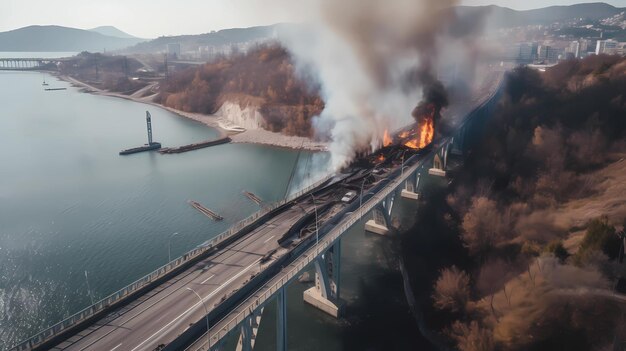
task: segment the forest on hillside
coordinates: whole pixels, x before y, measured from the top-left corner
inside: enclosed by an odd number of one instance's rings
[[[285,49],[277,45],[261,46],[247,53],[221,58],[197,68],[191,68],[172,74],[161,86],[160,93],[156,101],[166,106],[185,111],[209,114],[215,114],[225,101],[239,102],[242,106],[251,101],[257,101],[258,107],[265,120],[265,128],[271,131],[300,136],[313,136],[311,118],[320,114],[325,105],[319,94],[319,85],[312,84],[313,80],[304,81],[297,75],[289,54]]]
[[[508,74],[504,96],[495,114],[488,122],[462,167],[455,174],[452,185],[425,196],[428,206],[419,210],[417,224],[402,237],[403,258],[412,272],[411,279],[427,323],[451,347],[464,351],[515,350],[622,350],[626,337],[624,281],[626,276],[622,242],[626,218],[626,58],[600,55],[581,60],[566,61],[542,73],[523,66]]]

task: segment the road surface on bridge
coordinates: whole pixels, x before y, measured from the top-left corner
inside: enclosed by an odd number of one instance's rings
[[[357,167],[335,177],[331,182],[314,191],[315,197],[308,194],[293,201],[273,212],[257,227],[220,250],[200,260],[124,306],[111,308],[104,316],[85,329],[68,337],[50,349],[57,350],[125,350],[132,351],[151,350],[170,343],[192,325],[203,319],[206,314],[204,304],[210,311],[243,286],[255,288],[252,284],[246,285],[253,277],[263,271],[278,259],[290,256],[290,252],[303,242],[315,241],[315,217],[311,218],[315,211],[319,217],[319,227],[335,217],[348,205],[340,200],[347,191],[360,191],[364,194],[402,167],[405,159],[404,153],[408,151],[406,158],[422,152],[422,157],[431,150],[416,151],[406,150],[394,146],[386,155],[388,159]],[[267,262],[261,263],[263,257],[275,250],[274,257]],[[293,234],[287,242],[278,243],[287,233]],[[193,289],[201,296],[202,302],[189,289]],[[374,161],[379,155],[370,155]],[[359,201],[358,195],[352,202]],[[275,277],[267,277],[266,282]]]
[[[166,344],[175,338],[191,324],[201,320],[205,314],[204,307],[196,296],[185,288],[189,286],[202,296],[207,307],[211,308],[220,301],[224,294],[238,288],[254,274],[259,272],[261,258],[269,251],[278,247],[277,240],[299,219],[309,211],[313,211],[312,204],[309,208],[294,206],[274,217],[261,227],[250,233],[240,240],[210,257],[194,265],[182,273],[127,306],[109,313],[106,318],[53,348],[55,350],[127,350],[132,351],[153,350],[160,344]]]

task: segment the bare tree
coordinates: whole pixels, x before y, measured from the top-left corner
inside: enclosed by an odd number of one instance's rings
[[[433,296],[435,308],[444,309],[448,309],[454,312],[460,311],[464,311],[469,298],[470,289],[469,282],[469,277],[467,273],[458,269],[457,267],[453,266],[450,268],[446,268],[440,271],[440,276],[435,284]]]
[[[451,334],[452,338],[456,340],[458,349],[461,351],[491,351],[495,349],[495,345],[492,334],[488,329],[482,327],[475,321],[471,321],[469,325],[468,325],[457,320],[452,326]]]
[[[485,197],[478,197],[473,199],[473,203],[464,217],[462,226],[463,230],[462,238],[471,255],[472,254],[481,254],[498,244],[501,238],[501,216],[497,208],[496,202]]]

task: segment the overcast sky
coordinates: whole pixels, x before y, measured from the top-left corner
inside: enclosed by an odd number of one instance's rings
[[[0,32],[35,24],[43,25],[52,24],[87,29],[103,25],[112,25],[135,36],[146,38],[152,38],[164,35],[197,34],[226,28],[255,26],[283,22],[298,22],[306,20],[307,10],[303,8],[304,0],[125,0],[1,0],[0,13]],[[480,5],[495,4],[520,10],[557,5],[566,5],[582,2],[574,0],[461,0],[464,5]],[[626,0],[606,0],[606,2],[619,7],[626,7]]]

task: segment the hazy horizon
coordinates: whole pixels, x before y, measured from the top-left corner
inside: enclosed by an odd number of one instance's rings
[[[8,0],[0,16],[0,31],[8,31],[32,25],[56,25],[84,29],[90,29],[102,26],[113,26],[131,35],[142,38],[153,38],[164,36],[205,33],[216,30],[267,25],[284,22],[296,22],[307,21],[310,5],[313,0],[295,3],[287,0],[269,0],[272,2],[256,0],[217,0],[209,3],[199,0],[183,0],[177,3],[181,11],[172,11],[172,3],[164,0],[139,0],[131,2],[119,0],[112,0],[104,2],[86,2],[78,0],[60,0],[52,3],[42,0],[34,0],[27,3],[15,0]],[[592,3],[572,0],[529,0],[522,3],[516,0],[461,0],[458,5],[480,6],[493,4],[518,10],[525,10],[560,5],[571,5],[581,3]],[[617,7],[626,7],[626,0],[601,1]],[[70,11],[58,12],[57,8],[74,9]]]

